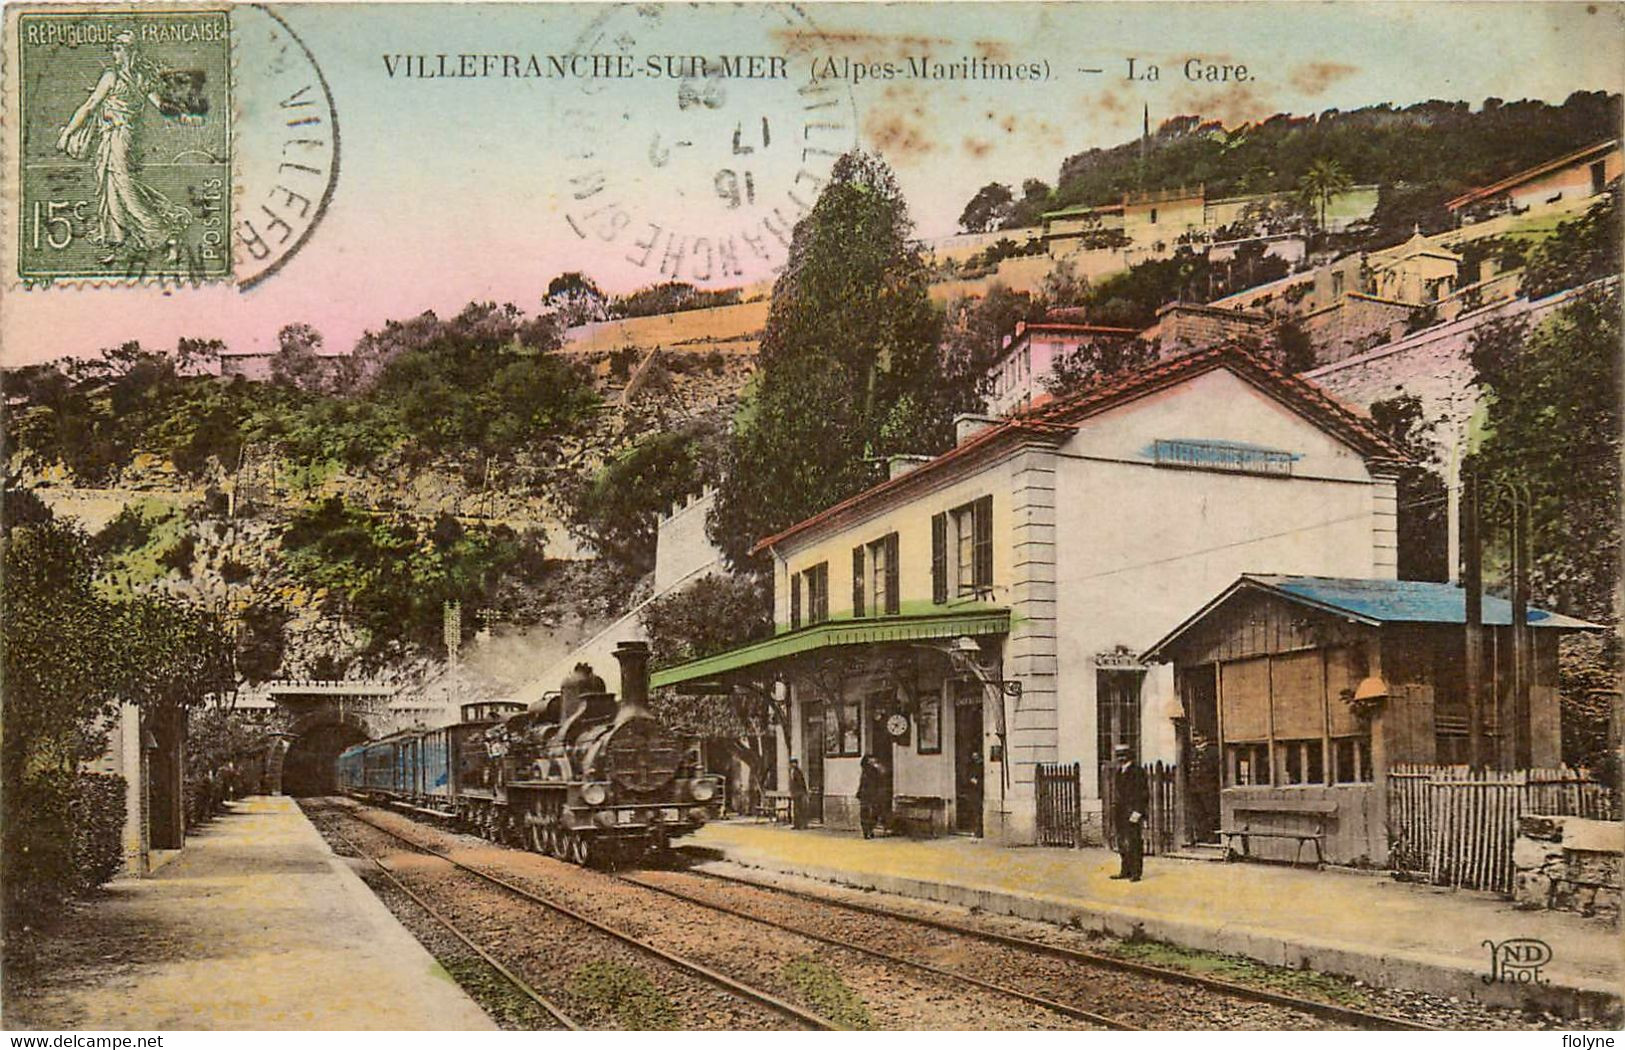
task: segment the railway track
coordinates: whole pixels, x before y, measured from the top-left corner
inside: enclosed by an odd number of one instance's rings
[[[394,888],[416,904],[422,911],[470,950],[507,984],[553,1019],[561,1030],[581,1031],[583,1026],[475,942],[449,918],[442,914],[403,881],[394,870],[378,858],[369,854],[342,833],[329,832],[358,857],[366,859]]]
[[[621,883],[796,937],[986,992],[1092,1025],[1115,1030],[1223,1025],[1266,1020],[1266,1028],[1342,1027],[1359,1030],[1433,1030],[1414,1021],[1075,948],[714,872],[658,870],[615,876]],[[411,847],[536,903],[606,929],[601,923],[487,871],[466,864],[350,810],[335,810]],[[830,915],[830,911],[863,916],[872,923],[891,924],[866,943]],[[699,888],[707,884],[777,899],[777,903],[720,901]],[[908,930],[930,932],[917,954],[906,954],[896,947],[911,940]],[[611,929],[617,938],[668,958],[662,949]],[[964,969],[979,953],[985,964],[970,974]],[[1267,1006],[1278,1013],[1260,1018],[1253,1005]],[[774,1004],[784,1002],[758,990]],[[1039,959],[1059,961],[1046,968]]]
[[[814,1030],[836,1030],[840,1027],[831,1020],[715,970],[703,964],[674,953],[599,921],[557,901],[455,858],[426,844],[415,840],[347,808],[331,806],[325,810],[364,825],[406,846],[412,851],[433,857],[459,871],[498,888],[512,896],[540,906],[622,944],[723,990],[729,995],[753,1004],[792,1022],[798,1027]],[[378,863],[376,859],[358,849],[358,854]],[[463,943],[471,943],[457,930]]]
[[[932,918],[711,872],[685,871],[679,877],[711,881],[897,923],[1029,953],[1047,956],[1091,968],[1135,975],[1250,1002],[1271,1005],[1355,1029],[1383,1031],[1432,1031],[1433,1027],[1410,1020],[1266,990],[1219,979],[1066,946],[1062,946]],[[620,876],[625,880],[661,893],[776,925],[780,924],[637,877]],[[840,941],[845,947],[857,947],[849,941]],[[1114,1021],[1112,1027],[1126,1027]],[[821,936],[798,930],[808,936]]]

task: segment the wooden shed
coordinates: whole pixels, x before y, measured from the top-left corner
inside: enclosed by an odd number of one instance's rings
[[[1146,661],[1173,662],[1181,712],[1177,724],[1188,840],[1243,847],[1250,856],[1292,860],[1321,855],[1330,863],[1385,866],[1388,859],[1386,771],[1397,763],[1457,763],[1469,760],[1470,716],[1465,670],[1465,593],[1460,586],[1435,582],[1246,574],[1145,653]],[[1485,595],[1481,723],[1485,763],[1505,768],[1558,765],[1561,752],[1556,643],[1565,631],[1594,629],[1597,625],[1538,609],[1527,610],[1527,700],[1514,685],[1515,643],[1510,602]]]

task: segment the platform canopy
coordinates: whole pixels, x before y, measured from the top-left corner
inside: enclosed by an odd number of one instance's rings
[[[828,621],[783,633],[727,651],[655,671],[651,677],[652,688],[676,687],[683,691],[710,691],[704,687],[710,683],[723,683],[732,674],[761,671],[767,665],[828,650],[875,645],[1008,634],[1011,619],[1009,609],[982,606],[972,609],[933,614],[860,618]]]

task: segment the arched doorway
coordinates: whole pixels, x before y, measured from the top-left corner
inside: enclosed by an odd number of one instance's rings
[[[370,735],[363,723],[353,717],[334,714],[326,717],[318,716],[299,720],[288,734],[289,740],[281,771],[280,793],[296,797],[337,794],[336,762],[341,752],[352,745],[366,740]]]

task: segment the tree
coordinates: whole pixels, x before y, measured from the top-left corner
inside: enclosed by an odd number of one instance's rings
[[[1079,392],[1108,378],[1149,366],[1157,360],[1157,347],[1148,341],[1132,338],[1096,337],[1080,344],[1057,359],[1044,381],[1048,391],[1058,396]]]
[[[322,335],[309,324],[297,323],[284,326],[278,334],[279,348],[271,363],[272,382],[307,393],[315,393],[327,389],[326,359],[319,354],[323,344]]]
[[[712,575],[702,577],[682,590],[650,601],[640,612],[640,621],[649,639],[653,664],[663,667],[710,655],[772,634],[771,599],[762,579],[754,575]],[[679,733],[719,742],[749,768],[756,785],[769,764],[768,749],[774,747],[773,727],[789,725],[788,706],[776,691],[771,676],[743,677],[725,693],[689,696],[661,690],[650,701],[656,717]]]
[[[917,245],[910,240],[912,225],[890,169],[878,159],[857,151],[840,158],[811,212],[796,226],[785,270],[776,283],[759,353],[760,370],[754,388],[737,416],[709,532],[737,568],[748,564],[752,542],[860,490],[879,476],[875,465],[890,453],[925,453],[952,443],[952,406],[938,396],[940,315],[929,300],[926,267]]]
[[[694,423],[680,429],[650,433],[607,462],[577,493],[572,514],[572,529],[590,541],[599,554],[637,577],[653,569],[658,513],[712,481],[711,465],[719,454],[717,433],[706,425]]]
[[[169,600],[147,598],[118,603],[100,596],[95,586],[96,561],[88,537],[76,527],[30,511],[6,524],[0,589],[3,678],[6,690],[3,720],[5,746],[0,751],[0,795],[7,808],[2,822],[6,918],[31,920],[67,894],[93,885],[112,874],[103,849],[88,858],[79,847],[85,840],[123,808],[119,797],[87,783],[79,768],[105,750],[110,722],[121,703],[136,703],[147,713],[183,709],[232,687],[229,641],[212,616]]]
[[[1009,185],[994,182],[983,186],[967,203],[959,218],[960,229],[968,233],[981,233],[998,229],[1009,214],[1014,198]]]
[[[1537,604],[1613,626],[1619,622],[1616,584],[1620,557],[1621,427],[1620,294],[1617,285],[1581,294],[1531,332],[1515,322],[1482,326],[1473,336],[1470,355],[1476,376],[1488,399],[1483,441],[1464,467],[1484,480],[1486,492],[1508,484],[1526,486],[1532,503],[1530,535],[1532,598]],[[1565,761],[1618,774],[1608,744],[1609,697],[1616,705],[1621,656],[1617,631],[1565,641],[1560,666]],[[1504,504],[1489,500],[1485,533],[1493,541],[1507,532]]]
[[[594,281],[579,272],[572,271],[557,275],[548,285],[543,303],[545,309],[557,315],[567,328],[605,319],[608,315],[608,299]]]
[[[1326,229],[1326,211],[1331,198],[1346,191],[1353,185],[1353,181],[1336,160],[1323,157],[1314,161],[1299,179],[1298,186],[1300,196],[1306,207],[1318,207],[1318,227],[1323,234]]]
[[[1295,374],[1309,370],[1316,365],[1315,349],[1308,333],[1295,317],[1288,316],[1277,324],[1274,337],[1274,356],[1279,367],[1290,374]]]
[[[1476,379],[1487,395],[1485,435],[1471,462],[1482,478],[1527,485],[1535,503],[1531,531],[1533,592],[1553,608],[1598,620],[1613,621],[1620,538],[1621,383],[1619,293],[1617,286],[1579,295],[1532,331],[1514,323],[1483,325],[1474,334],[1469,352]]]
[[[950,304],[944,335],[944,362],[942,382],[955,413],[983,411],[987,370],[1003,351],[1004,340],[1012,335],[1018,322],[1034,323],[1043,319],[1046,301],[1025,291],[1015,291],[995,280],[982,296],[961,298]]]
[[[1557,231],[1530,254],[1520,286],[1521,293],[1532,299],[1542,298],[1567,288],[1578,287],[1608,277],[1618,277],[1621,271],[1622,239],[1619,206],[1620,191],[1617,184],[1579,218],[1559,224]]]

